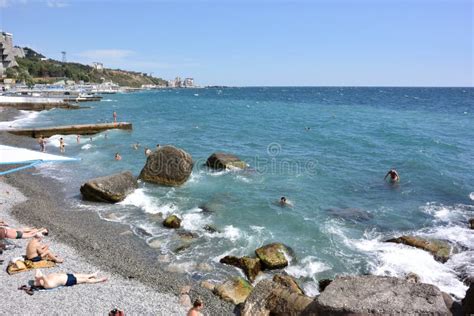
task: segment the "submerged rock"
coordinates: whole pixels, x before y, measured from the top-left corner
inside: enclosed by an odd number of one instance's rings
[[[280,315],[307,315],[312,314],[309,308],[313,300],[309,297],[297,293],[291,292],[288,288],[270,280],[261,280],[255,287],[244,303],[241,313],[242,316],[257,316]]]
[[[180,239],[189,241],[195,239],[199,237],[197,234],[189,231],[183,230],[178,230],[177,233],[180,238]]]
[[[275,274],[272,280],[276,283],[281,285],[287,288],[291,293],[295,293],[299,294],[304,295],[303,291],[296,281],[291,276],[283,274]]]
[[[243,270],[245,274],[250,282],[254,282],[256,277],[261,270],[260,259],[247,257],[245,256],[240,258],[233,256],[226,256],[220,259],[220,263],[222,263],[235,266]]]
[[[445,263],[449,258],[453,251],[453,247],[448,243],[444,241],[432,239],[429,240],[421,237],[415,236],[401,236],[401,237],[389,239],[385,242],[390,242],[408,245],[414,247],[430,252],[434,256],[435,260]]]
[[[173,228],[175,229],[180,228],[181,223],[181,219],[178,216],[173,214],[173,215],[168,216],[163,222],[163,225],[168,228]]]
[[[208,167],[220,170],[225,169],[232,169],[234,168],[243,169],[247,168],[247,164],[236,156],[232,154],[224,153],[213,153],[207,160],[206,164]]]
[[[227,281],[224,283],[215,287],[214,292],[217,295],[222,299],[230,302],[236,305],[244,302],[252,290],[252,286],[243,278],[238,277]]]
[[[204,226],[203,229],[208,232],[212,234],[213,233],[219,233],[220,231],[214,226],[212,225],[208,225],[208,224]]]
[[[146,163],[139,176],[139,178],[147,182],[171,186],[178,186],[186,182],[191,174],[193,166],[193,161],[191,155],[181,149],[171,146],[163,146],[154,151],[147,159]]]
[[[284,245],[280,243],[273,243],[261,247],[255,250],[256,255],[260,259],[262,263],[264,268],[269,269],[278,269],[286,267],[289,264],[284,253],[288,254],[289,252],[288,248]]]
[[[412,283],[405,280],[391,277],[369,276],[350,276],[348,277],[337,277],[314,301],[311,307],[316,309],[319,315],[424,315],[448,315],[449,311],[444,301],[441,291],[434,285],[419,283]]]
[[[138,187],[136,179],[129,170],[121,173],[97,178],[89,180],[81,186],[80,191],[84,199],[87,200],[99,202],[116,203],[124,200],[126,196],[132,192]]]
[[[364,210],[355,208],[330,208],[326,210],[326,211],[328,215],[346,220],[351,221],[359,222],[363,222],[371,220],[374,216],[372,214]]]

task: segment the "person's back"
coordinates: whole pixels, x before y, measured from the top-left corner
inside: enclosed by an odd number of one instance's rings
[[[26,249],[26,257],[29,259],[33,258],[39,255],[38,250],[39,245],[40,247],[40,241],[35,237],[36,238],[32,238],[28,243]]]

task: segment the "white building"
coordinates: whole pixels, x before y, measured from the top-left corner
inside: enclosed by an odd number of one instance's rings
[[[187,87],[194,87],[194,79],[192,78],[185,78],[184,82],[184,86]]]
[[[93,61],[92,66],[95,70],[102,71],[104,68],[103,63],[95,62],[94,63]]]

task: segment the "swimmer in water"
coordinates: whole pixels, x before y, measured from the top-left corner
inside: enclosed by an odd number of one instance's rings
[[[395,169],[392,169],[388,171],[384,178],[384,181],[389,175],[390,177],[390,181],[393,183],[401,181],[398,173]]]
[[[122,158],[118,152],[115,154],[115,160],[119,161],[119,160],[123,159]]]

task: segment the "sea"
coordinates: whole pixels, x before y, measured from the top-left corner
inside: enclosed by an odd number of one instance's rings
[[[467,288],[461,279],[467,275],[474,275],[474,231],[469,229],[468,220],[474,216],[474,88],[306,87],[265,87],[223,88],[165,89],[103,96],[103,101],[80,104],[89,107],[79,110],[54,110],[39,112],[25,112],[8,126],[19,127],[111,122],[114,110],[119,120],[133,123],[133,131],[112,130],[89,137],[83,135],[78,143],[75,135],[64,136],[67,156],[81,158],[79,162],[43,164],[36,171],[64,182],[64,190],[74,209],[89,213],[98,213],[103,220],[123,223],[156,250],[159,265],[188,275],[194,279],[221,281],[231,276],[243,275],[240,270],[218,263],[224,255],[252,256],[256,248],[271,242],[281,242],[290,247],[289,264],[284,271],[298,280],[308,295],[318,295],[318,280],[348,274],[370,274],[401,277],[411,272],[418,274],[423,282],[433,284],[457,298],[462,298]],[[139,182],[139,187],[122,202],[114,205],[89,203],[81,200],[79,188],[86,180],[127,170],[138,176],[146,161],[145,148],[155,149],[157,144],[177,146],[193,156],[194,168],[189,180],[181,187],[168,187]],[[444,265],[426,251],[384,241],[402,235],[413,235],[450,241],[458,250]],[[248,164],[247,170],[213,171],[204,166],[206,159],[214,152],[234,153]],[[182,227],[197,235],[192,241],[183,241],[175,231],[162,227],[162,217],[174,213],[183,219]],[[62,135],[50,137],[46,152],[59,154],[59,139]],[[401,181],[395,185],[383,180],[389,169],[397,169]],[[291,205],[282,208],[277,202],[284,195]],[[210,224],[219,231],[214,234],[204,229]],[[273,272],[264,272],[258,279],[271,277]],[[114,160],[115,153],[120,153],[122,160]]]

